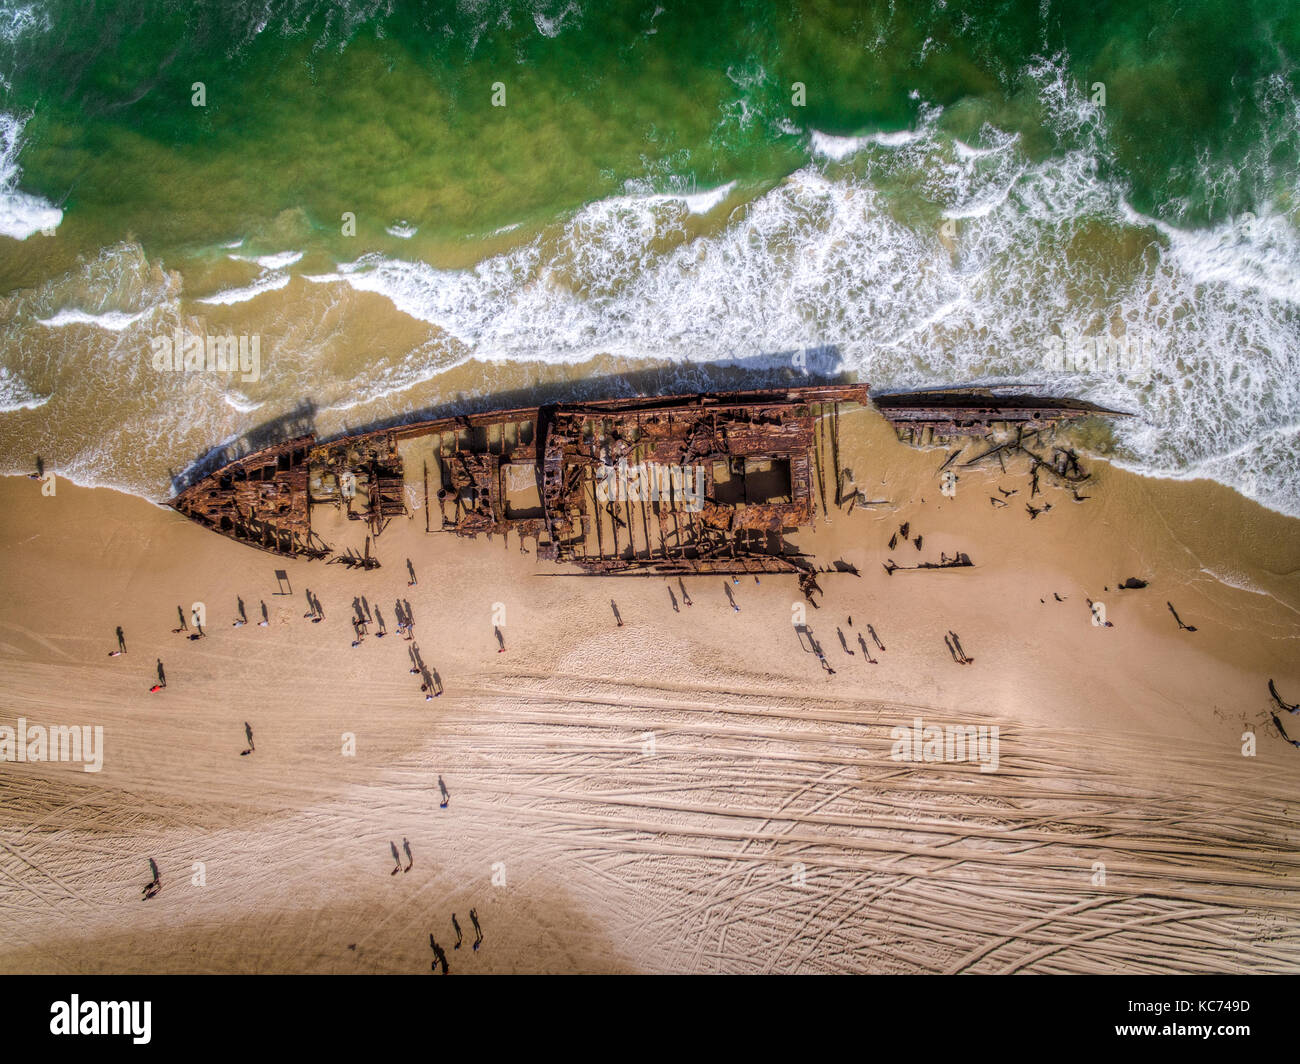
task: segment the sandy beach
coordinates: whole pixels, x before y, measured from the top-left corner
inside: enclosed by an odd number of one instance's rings
[[[875,506],[833,509],[796,541],[824,569],[814,607],[789,576],[685,578],[677,579],[568,577],[508,542],[426,534],[419,510],[383,531],[377,571],[282,559],[224,539],[139,498],[58,481],[54,497],[24,477],[0,480],[0,543],[8,560],[0,609],[1,725],[102,725],[102,771],[64,762],[0,764],[0,970],[7,972],[430,972],[430,932],[446,951],[451,972],[1286,972],[1300,965],[1300,753],[1276,733],[1268,684],[1300,702],[1300,525],[1212,483],[1142,479],[1091,457],[1084,502],[1048,484],[1028,514],[1028,474],[1015,463],[961,469],[954,497],[941,495],[938,471],[948,452],[907,448],[873,409],[843,415],[840,459]],[[896,728],[997,727],[996,762],[902,760]],[[396,599],[410,601],[418,649],[445,689],[426,702],[393,613]],[[353,598],[387,622],[353,647]],[[885,571],[959,552],[970,555],[970,569]],[[205,639],[172,631],[196,601],[206,609]],[[793,627],[801,610],[833,673],[823,669]],[[953,631],[971,664],[959,665],[944,640]],[[395,874],[392,852],[410,845],[409,870]],[[1095,625],[1087,600],[1102,603],[1111,627]],[[162,890],[142,902],[155,859]],[[325,619],[310,621],[307,588],[321,601]],[[286,569],[292,593],[279,595],[275,569]],[[127,652],[110,658],[121,625]],[[167,687],[150,693],[161,660]],[[471,907],[484,931],[475,951]],[[1300,714],[1282,721],[1299,738]]]

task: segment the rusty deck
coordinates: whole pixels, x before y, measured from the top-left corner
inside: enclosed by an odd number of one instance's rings
[[[870,403],[866,385],[832,385],[561,404],[443,418],[320,441],[308,434],[238,458],[181,492],[170,503],[179,512],[220,534],[278,555],[376,565],[369,550],[390,520],[424,508],[426,531],[467,537],[512,533],[533,544],[538,557],[580,573],[617,575],[796,572],[810,567],[786,537],[813,522],[819,499],[827,507],[822,458],[833,461],[832,488],[839,483],[838,444],[819,445],[819,419],[826,418],[834,432],[841,406]],[[949,392],[878,397],[875,404],[900,431],[966,435],[989,431],[997,423],[1037,425],[1102,410],[1066,401],[967,393],[964,406]],[[365,543],[343,546],[348,527],[360,529]]]

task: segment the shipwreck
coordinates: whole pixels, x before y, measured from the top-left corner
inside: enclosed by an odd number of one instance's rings
[[[834,385],[556,404],[426,420],[319,441],[312,435],[299,436],[234,459],[177,494],[169,505],[214,532],[277,555],[377,567],[373,546],[393,518],[423,515],[425,532],[469,537],[513,534],[543,559],[576,573],[618,575],[807,572],[811,565],[788,538],[841,498],[837,439],[840,408],[872,403],[866,385]],[[915,392],[875,398],[875,406],[911,441],[988,433],[1000,425],[1046,427],[1063,419],[1108,412],[1079,402],[983,392]]]

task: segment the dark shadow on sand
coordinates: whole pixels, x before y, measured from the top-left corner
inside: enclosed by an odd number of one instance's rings
[[[527,388],[475,396],[458,395],[456,399],[393,417],[354,425],[316,442],[322,443],[339,438],[427,420],[502,410],[622,398],[647,397],[852,383],[850,374],[840,371],[841,359],[838,345],[830,345],[766,353],[715,363],[670,363],[654,368],[573,381],[540,382]],[[263,448],[314,433],[318,407],[314,400],[306,397],[291,410],[244,433],[233,442],[198,453],[183,470],[172,475],[172,495],[178,494],[223,466]]]

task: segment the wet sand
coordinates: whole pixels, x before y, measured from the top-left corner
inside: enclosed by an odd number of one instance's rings
[[[0,480],[0,540],[9,560],[0,610],[0,653],[8,692],[0,724],[102,724],[106,738],[102,772],[65,764],[0,765],[0,971],[429,972],[429,931],[446,948],[452,973],[597,971],[1294,971],[1300,962],[1299,751],[1276,737],[1266,681],[1300,702],[1300,526],[1210,483],[1144,480],[1087,457],[1086,502],[1044,483],[1052,510],[1030,520],[1024,466],[960,468],[955,498],[942,496],[937,472],[947,452],[905,448],[872,410],[842,415],[841,463],[879,506],[833,511],[795,541],[823,566],[845,561],[859,572],[820,574],[819,610],[807,605],[792,576],[741,577],[731,610],[721,577],[686,578],[693,605],[671,608],[676,579],[561,577],[510,541],[425,535],[422,512],[391,524],[378,542],[379,571],[283,560],[225,540],[138,498],[60,483],[53,499],[22,477]],[[999,727],[999,766],[894,761],[891,729],[915,721]],[[411,601],[417,643],[446,693],[426,703],[392,612],[396,597]],[[389,634],[352,649],[351,601],[361,594],[384,614]],[[206,604],[208,637],[194,643],[175,633],[177,606]],[[885,573],[885,569],[966,551],[973,568]],[[803,649],[792,623],[801,607],[834,675]],[[415,863],[394,877],[389,846],[408,837]],[[162,893],[142,903],[150,856],[162,871]],[[956,665],[943,641],[954,630],[974,664]],[[324,622],[306,620],[306,587],[322,601]],[[1095,626],[1085,599],[1104,603],[1111,628]],[[481,917],[486,941],[472,952],[471,905]],[[904,521],[924,545],[887,543]],[[274,570],[287,570],[294,594],[277,597]],[[1145,590],[1117,591],[1128,576],[1150,581]],[[169,686],[150,694],[161,657]],[[1257,754],[1243,757],[1243,733],[1254,732]],[[452,911],[467,933],[453,951]],[[121,624],[128,653],[110,659]],[[250,623],[233,628],[239,594]],[[257,749],[243,758],[245,720]],[[1166,602],[1197,632],[1179,631]],[[452,795],[439,809],[439,773]],[[420,584],[407,587],[408,555]]]

